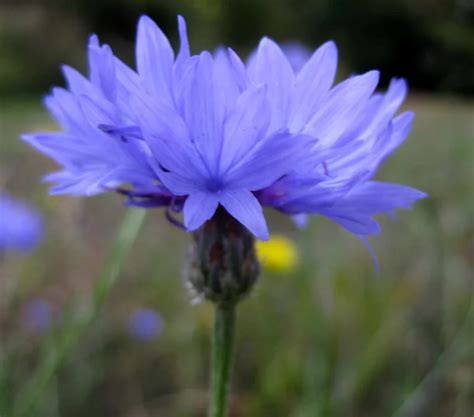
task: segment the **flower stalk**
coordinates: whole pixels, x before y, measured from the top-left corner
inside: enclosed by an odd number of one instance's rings
[[[215,307],[215,319],[212,340],[211,381],[209,412],[208,417],[226,417],[227,410],[235,332],[235,318],[237,304],[251,292],[258,278],[260,266],[256,256],[254,235],[223,209],[219,207],[216,214],[194,233],[194,244],[192,248],[191,267],[189,277],[189,286],[198,299],[211,301]]]
[[[234,305],[225,307],[216,305],[215,310],[215,315],[214,328],[212,340],[211,382],[210,397],[209,417],[225,417],[227,414],[227,409],[230,383],[230,379],[232,368],[235,333],[235,319],[236,313]]]

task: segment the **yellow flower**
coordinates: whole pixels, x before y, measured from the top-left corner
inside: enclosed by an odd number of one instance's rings
[[[257,256],[264,268],[272,272],[287,272],[293,270],[296,266],[298,262],[298,251],[294,242],[285,236],[279,235],[272,235],[268,241],[256,241],[256,248]]]

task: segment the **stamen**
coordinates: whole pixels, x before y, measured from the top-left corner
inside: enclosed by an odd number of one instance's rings
[[[173,216],[170,209],[170,206],[168,206],[165,212],[165,216],[168,221],[172,224],[182,229],[182,230],[186,230],[186,229],[183,223],[179,220],[174,217]]]
[[[324,172],[326,176],[330,176],[329,175],[328,167],[326,161],[322,161],[324,162],[321,164],[323,164]]]

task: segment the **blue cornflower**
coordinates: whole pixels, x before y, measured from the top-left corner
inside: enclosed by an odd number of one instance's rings
[[[24,251],[29,250],[38,244],[43,234],[43,226],[41,217],[36,211],[24,204],[13,199],[4,192],[0,192],[0,252],[8,250],[15,250]]]
[[[158,337],[164,328],[164,321],[160,314],[154,310],[147,308],[139,308],[130,315],[128,322],[128,329],[130,334],[135,338],[142,341],[150,341]]]
[[[386,95],[374,94],[379,75],[375,71],[351,78],[332,88],[336,67],[336,48],[329,42],[315,52],[296,74],[281,49],[265,37],[247,67],[232,49],[220,49],[213,55],[206,51],[194,56],[190,55],[184,20],[179,17],[180,48],[176,58],[167,38],[149,18],[143,16],[139,21],[136,50],[136,73],[116,58],[107,45],[101,45],[94,35],[89,42],[89,77],[85,78],[69,67],[63,67],[69,90],[56,88],[44,102],[64,130],[59,133],[39,133],[23,136],[27,141],[59,162],[64,169],[45,178],[56,183],[51,192],[84,195],[113,190],[128,195],[130,204],[145,206],[167,206],[169,211],[184,212],[184,226],[190,231],[198,229],[221,206],[259,238],[265,239],[269,236],[261,206],[270,206],[301,220],[303,214],[321,214],[337,222],[355,234],[363,236],[377,232],[379,227],[371,215],[408,206],[425,194],[408,187],[371,181],[380,162],[401,143],[408,133],[413,115],[407,112],[393,118],[406,92],[405,81],[395,79]]]
[[[34,331],[40,332],[45,330],[49,328],[53,321],[54,312],[51,304],[47,300],[39,298],[35,298],[28,301],[25,305],[23,309],[23,323],[29,330]]]

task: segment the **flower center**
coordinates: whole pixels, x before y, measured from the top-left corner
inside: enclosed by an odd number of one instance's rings
[[[216,179],[210,179],[207,183],[207,189],[212,192],[218,192],[222,190],[223,189],[223,185],[221,181]]]

